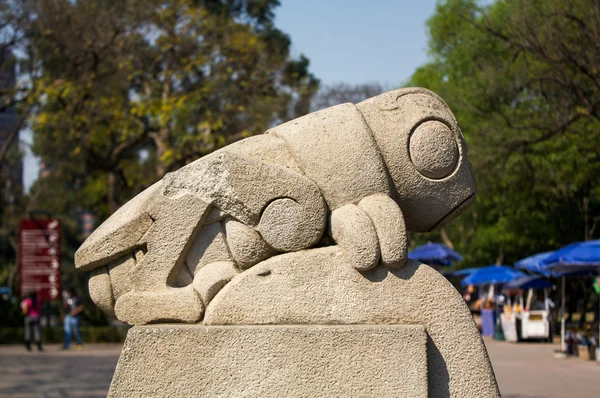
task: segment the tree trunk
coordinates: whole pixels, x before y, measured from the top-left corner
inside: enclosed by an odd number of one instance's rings
[[[499,249],[498,256],[495,263],[497,265],[501,265],[503,262],[504,256],[503,247],[500,247]]]
[[[589,197],[584,195],[583,202],[584,224],[584,241],[587,241],[591,239],[589,220]]]
[[[13,289],[17,289],[18,287],[16,283],[16,279],[18,274],[19,267],[18,258],[19,249],[17,241],[13,235],[11,235],[9,231],[8,241],[17,256],[17,260],[14,265],[10,267],[8,274],[8,278],[7,285]]]
[[[156,148],[156,164],[155,168],[157,177],[161,178],[167,173],[168,169],[168,165],[165,161],[164,157],[167,152],[169,148],[169,131],[167,128],[163,128],[155,133],[150,134],[155,144]]]
[[[443,226],[440,230],[442,240],[446,246],[453,250],[454,250],[454,246],[452,241],[450,239],[444,227]]]
[[[113,214],[117,210],[119,206],[118,199],[118,179],[116,173],[113,171],[109,171],[107,175],[107,183],[108,187],[107,190],[107,202],[110,214]]]
[[[591,278],[583,278],[580,282],[580,290],[583,294],[582,306],[579,315],[580,315],[579,324],[578,322],[579,329],[583,329],[585,324],[588,305],[590,303],[592,290],[588,287],[586,282],[588,282]]]
[[[6,137],[7,137],[4,143],[0,149],[0,165],[2,165],[10,147],[13,142],[18,136],[18,134],[30,113],[31,109],[31,105],[28,105],[23,111],[16,124],[12,128],[12,129]]]

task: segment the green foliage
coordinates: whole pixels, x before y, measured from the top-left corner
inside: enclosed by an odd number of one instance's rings
[[[478,266],[496,262],[511,263],[525,256],[573,242],[598,237],[597,223],[600,219],[600,182],[597,177],[600,170],[600,155],[596,148],[600,138],[600,74],[597,63],[600,58],[600,48],[597,44],[600,25],[600,3],[580,0],[554,0],[544,1],[512,0],[480,3],[472,0],[448,0],[439,2],[435,14],[429,21],[431,62],[421,67],[414,73],[410,84],[428,87],[441,95],[455,112],[469,146],[469,156],[476,170],[478,201],[469,211],[442,231],[460,252],[465,254],[464,266]],[[439,232],[423,239],[440,239]]]
[[[308,61],[305,57],[295,60],[289,56],[290,38],[273,26],[273,11],[278,2],[270,0],[242,1],[141,0],[137,1],[63,0],[33,4],[31,45],[42,63],[37,83],[40,105],[34,119],[35,151],[52,170],[52,174],[66,186],[79,189],[72,198],[66,199],[61,190],[44,189],[41,183],[36,188],[46,195],[57,195],[62,207],[92,210],[103,218],[115,211],[117,207],[166,173],[238,139],[262,132],[273,123],[291,118],[308,111],[308,102],[318,87],[318,82],[308,71]]]

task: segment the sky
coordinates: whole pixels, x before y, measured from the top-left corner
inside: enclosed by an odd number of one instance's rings
[[[292,44],[292,55],[296,57],[303,53],[310,61],[310,70],[325,86],[341,82],[353,84],[377,82],[386,87],[399,87],[410,77],[417,67],[425,63],[427,59],[427,41],[426,20],[434,13],[436,0],[281,0],[281,5],[276,11],[276,26],[290,36]],[[30,131],[22,131],[20,139],[25,151],[24,168],[24,184],[27,190],[38,176],[39,162],[30,152],[31,136]]]
[[[291,37],[292,45],[292,54],[296,56],[303,54],[309,58],[312,72],[326,85],[341,82],[355,84],[377,82],[394,87],[399,86],[409,78],[417,67],[427,61],[427,41],[426,20],[434,14],[436,0],[281,0],[281,5],[276,11],[276,26]]]

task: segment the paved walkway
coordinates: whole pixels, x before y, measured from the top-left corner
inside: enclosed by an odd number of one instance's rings
[[[600,364],[592,361],[585,361],[579,358],[557,359],[553,358],[553,352],[559,348],[559,344],[533,343],[523,343],[515,344],[495,341],[486,337],[485,340],[503,398],[584,398],[600,396]]]
[[[0,346],[0,397],[24,398],[41,397],[47,398],[78,397],[88,397],[93,398],[106,396],[121,348],[120,344],[90,344],[85,346],[83,351],[78,351],[73,347],[69,350],[62,351],[59,345],[48,345],[44,347],[44,352],[33,351],[29,353],[21,346]]]
[[[22,346],[0,346],[0,397],[28,398],[33,397],[105,397],[108,389],[121,347],[114,344],[90,344],[82,351],[71,350],[62,352],[59,346],[46,346],[43,353],[27,353]],[[553,358],[553,351],[558,346],[544,343],[527,343],[513,344],[485,339],[503,398],[583,398],[599,396],[600,386],[600,364],[575,358],[561,360]]]

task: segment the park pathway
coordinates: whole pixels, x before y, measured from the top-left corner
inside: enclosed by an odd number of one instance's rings
[[[600,364],[592,361],[585,361],[578,358],[558,359],[553,358],[553,352],[559,348],[558,344],[534,343],[521,343],[517,344],[495,341],[490,338],[484,338],[487,347],[503,398],[579,398],[598,397],[600,389]]]
[[[105,397],[122,346],[115,344],[90,344],[82,351],[71,350],[63,351],[56,345],[47,346],[44,353],[29,353],[21,346],[0,346],[0,397],[28,398],[33,397],[55,398],[62,397]],[[575,358],[560,360],[553,358],[553,351],[558,346],[544,343],[526,343],[514,344],[499,342],[486,338],[485,340],[500,387],[503,398],[584,398],[597,396],[600,389],[600,364]]]

